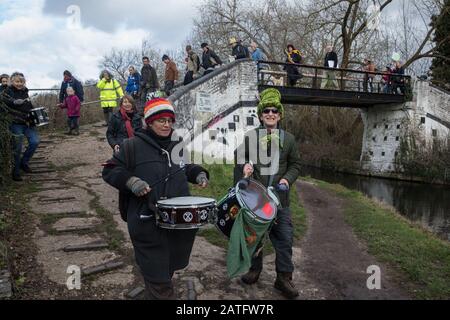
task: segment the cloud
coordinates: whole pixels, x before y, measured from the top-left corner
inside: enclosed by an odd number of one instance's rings
[[[132,29],[142,29],[147,31],[155,42],[163,49],[169,49],[176,42],[182,43],[188,35],[192,27],[192,19],[196,12],[196,6],[200,0],[186,0],[182,1],[178,0],[139,0],[127,1],[123,0],[109,1],[75,0],[46,0],[43,9],[44,14],[60,17],[68,17],[67,8],[72,5],[77,5],[80,9],[80,15],[82,27],[92,27],[107,33],[113,33],[118,30],[121,26]]]
[[[63,71],[67,69],[72,71],[80,80],[97,79],[99,71],[98,65],[101,58],[115,47],[122,49],[140,47],[143,38],[149,38],[159,49],[178,48],[190,31],[192,18],[186,8],[187,5],[177,1],[167,0],[163,6],[161,1],[150,10],[141,10],[152,7],[152,1],[133,1],[131,6],[129,1],[85,1],[19,0],[0,3],[0,33],[2,37],[0,48],[0,73],[11,73],[18,70],[24,72],[27,78],[28,87],[38,88],[51,87],[60,83]],[[66,11],[68,4],[79,4],[81,9],[81,26],[78,30],[70,28]],[[179,10],[175,10],[170,7],[176,2]],[[182,14],[178,11],[185,10]]]

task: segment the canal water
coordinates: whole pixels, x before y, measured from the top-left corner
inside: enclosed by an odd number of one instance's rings
[[[402,181],[360,176],[335,172],[311,167],[304,167],[302,175],[335,184],[339,184],[344,186],[349,189],[360,191],[369,197],[385,203],[395,208],[398,212],[411,221],[419,223],[424,227],[443,238],[450,241],[450,187],[437,185],[408,182]]]

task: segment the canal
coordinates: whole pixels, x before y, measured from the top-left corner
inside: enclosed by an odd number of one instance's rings
[[[441,237],[450,241],[450,187],[446,186],[417,183],[361,176],[341,173],[310,167],[304,167],[302,175],[335,184],[339,184],[345,186],[346,188],[359,191],[371,198],[376,199],[393,207],[402,215],[411,221],[418,223],[427,229]]]

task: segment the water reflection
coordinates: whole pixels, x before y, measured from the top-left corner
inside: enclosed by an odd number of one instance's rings
[[[396,208],[401,214],[410,220],[419,223],[429,230],[450,241],[450,186],[444,186],[416,183],[359,176],[334,172],[310,167],[304,167],[302,174],[317,179],[332,183],[338,183],[350,189],[357,190],[365,194],[371,198],[377,199]]]

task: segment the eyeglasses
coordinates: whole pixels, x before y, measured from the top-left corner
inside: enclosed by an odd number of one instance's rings
[[[271,111],[273,114],[277,114],[279,113],[278,109],[264,109],[263,112],[265,114],[270,114]]]
[[[164,125],[167,123],[170,125],[172,125],[174,123],[173,119],[169,118],[168,119],[160,118],[162,119],[158,119],[155,121],[159,124]]]

